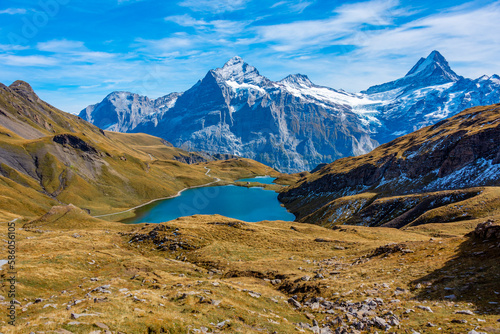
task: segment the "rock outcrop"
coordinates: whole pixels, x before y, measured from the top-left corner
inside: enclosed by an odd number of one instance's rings
[[[495,222],[492,220],[488,220],[488,221],[481,223],[478,224],[475,229],[473,233],[473,235],[477,238],[484,240],[499,240],[500,238],[500,226],[499,222]]]

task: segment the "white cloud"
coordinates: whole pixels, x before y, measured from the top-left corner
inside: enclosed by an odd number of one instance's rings
[[[290,5],[290,9],[295,12],[301,13],[308,7],[314,3],[310,1],[298,1],[300,2],[296,3]]]
[[[406,15],[406,12],[398,8],[400,2],[392,0],[387,1],[379,0],[344,5],[337,8],[331,18],[319,20],[300,21],[291,23],[257,27],[258,40],[262,42],[269,42],[273,44],[276,51],[285,52],[303,49],[305,47],[321,48],[333,44],[345,44],[342,40],[352,36],[357,31],[367,24],[375,26],[385,26],[393,23],[394,18]]]
[[[496,2],[490,5],[478,8],[471,8],[467,6],[460,6],[445,12],[421,18],[391,29],[385,29],[381,31],[368,31],[364,33],[362,38],[346,42],[356,43],[360,48],[351,55],[361,60],[367,57],[383,62],[391,55],[395,55],[405,59],[417,59],[435,49],[440,51],[452,64],[456,71],[460,74],[471,77],[477,77],[483,74],[491,74],[500,70],[500,34],[500,21],[496,18],[500,17],[500,2]]]
[[[276,7],[284,5],[288,3],[287,1],[279,1],[281,2],[277,2],[270,6],[272,7],[269,8],[276,8]]]
[[[188,49],[195,46],[198,41],[197,37],[190,36],[186,34],[180,33],[173,36],[157,40],[148,40],[140,38],[136,39],[136,44],[134,45],[139,51],[150,54],[158,54],[156,55],[161,56],[167,53],[174,53]]]
[[[61,53],[68,52],[72,52],[76,50],[80,50],[85,49],[84,43],[80,41],[58,40],[52,40],[52,41],[37,43],[37,49],[41,51]]]
[[[249,21],[241,21],[219,20],[212,20],[214,21],[210,21],[210,23],[213,27],[213,31],[217,33],[228,35],[235,35],[239,33],[244,30],[246,26],[251,22]]]
[[[496,18],[500,17],[500,2],[478,9],[452,10],[446,13],[429,16],[406,24],[396,28],[380,32],[369,32],[367,37],[361,44],[365,52],[375,53],[396,51],[403,54],[415,54],[416,49],[429,49],[437,46],[441,49],[455,50],[460,49],[465,52],[456,55],[460,60],[469,61],[477,58],[469,56],[472,54],[476,55],[477,51],[498,54],[497,46],[500,42],[500,21]],[[473,49],[466,49],[467,45]]]
[[[0,14],[6,14],[10,15],[21,14],[26,14],[27,10],[22,8],[8,8],[4,10],[0,10]]]
[[[300,0],[298,1],[281,1],[273,4],[270,8],[275,8],[281,6],[286,6],[289,11],[292,12],[296,12],[301,13],[308,7],[314,3],[313,1],[306,1]]]
[[[71,62],[93,63],[94,62],[111,60],[117,57],[117,54],[104,52],[92,51],[85,47],[84,43],[80,41],[60,40],[52,40],[45,42],[39,43],[35,46],[38,50],[54,54],[54,57],[60,58],[60,61],[64,63]],[[120,57],[124,60],[128,58],[122,55]]]
[[[343,5],[334,10],[334,13],[338,14],[338,16],[334,18],[338,22],[346,24],[350,23],[353,24],[370,24],[379,26],[393,23],[393,20],[398,17],[407,15],[407,12],[399,8],[399,0],[373,0],[371,1],[361,2]]]
[[[90,67],[100,68],[104,74],[107,68],[111,68],[117,60],[123,65],[130,61],[130,56],[126,54],[115,54],[90,50],[85,47],[83,42],[78,41],[58,40],[54,40],[36,44],[36,49],[44,52],[39,54],[24,55],[7,53],[5,54],[0,54],[0,63],[10,66],[18,67],[21,71],[35,73],[51,73],[46,76],[54,78],[64,77],[64,72],[71,73],[73,69],[80,67],[86,69],[75,77],[85,76],[92,72],[88,70]],[[18,50],[24,50],[27,48],[19,47]],[[36,71],[31,70],[32,67],[37,67]],[[1,51],[4,45],[0,45]]]
[[[36,55],[23,56],[11,55],[8,54],[4,55],[0,55],[0,62],[7,65],[12,66],[17,66],[24,67],[28,66],[35,67],[46,67],[53,66],[57,64],[57,60],[53,58],[49,57]]]
[[[187,14],[183,14],[185,15],[177,15],[165,17],[165,21],[170,21],[182,26],[189,27],[189,26],[194,27],[206,26],[210,24],[204,20],[199,20],[194,18]]]
[[[246,5],[250,0],[185,0],[179,3],[180,6],[187,7],[194,11],[208,12],[215,13],[229,12],[244,9]]]
[[[13,51],[17,51],[26,50],[30,48],[27,46],[18,45],[8,44],[0,44],[0,50],[6,52]]]
[[[186,27],[191,27],[203,33],[214,33],[226,35],[233,35],[238,33],[242,31],[251,21],[241,21],[219,20],[206,21],[202,19],[195,19],[189,15],[185,14],[183,15],[179,15],[166,17],[165,20],[173,22],[181,26]]]

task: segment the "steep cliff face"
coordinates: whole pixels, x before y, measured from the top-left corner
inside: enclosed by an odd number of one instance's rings
[[[80,116],[104,129],[126,132],[144,132],[165,138],[176,146],[191,150],[238,155],[258,160],[285,172],[294,172],[311,170],[321,163],[327,163],[339,158],[364,154],[370,151],[380,143],[385,143],[400,136],[430,125],[470,107],[500,102],[500,78],[495,75],[491,77],[484,76],[475,80],[463,78],[453,71],[444,57],[434,50],[427,58],[421,58],[403,78],[370,88],[359,95],[316,85],[304,75],[296,74],[275,82],[261,75],[258,70],[238,57],[231,58],[222,68],[209,71],[206,76],[186,92],[170,94],[155,100],[129,93],[117,92],[111,94],[100,103],[83,109]]]
[[[87,121],[92,123],[102,129],[120,132],[126,132],[130,129],[136,128],[140,123],[145,121],[155,123],[162,113],[170,108],[181,94],[177,93],[173,93],[154,100],[144,96],[127,92],[113,92],[106,97],[103,101],[97,104],[89,106],[80,112],[80,117]]]
[[[368,137],[367,128],[360,127],[358,116],[340,104],[321,107],[305,98],[298,97],[289,92],[292,86],[290,80],[280,83],[273,83],[258,74],[256,70],[238,59],[233,59],[221,69],[210,71],[200,83],[179,97],[176,104],[155,127],[144,124],[138,127],[133,131],[152,133],[171,141],[174,145],[185,149],[228,153],[248,157],[285,171],[304,170],[310,169],[326,159],[333,159],[368,151],[377,145]],[[316,87],[309,82],[309,88]]]
[[[485,186],[500,186],[500,154],[498,144],[500,140],[500,104],[486,107],[477,107],[466,110],[451,118],[402,137],[380,146],[368,154],[357,157],[340,159],[307,176],[297,184],[280,194],[279,198],[301,219],[318,218],[317,210],[321,210],[324,216],[336,219],[331,209],[343,210],[342,198],[352,206],[351,215],[361,210],[366,210],[367,206],[379,204],[374,201],[386,196],[403,196],[408,205],[407,211],[422,199],[412,203],[406,195]],[[437,200],[442,195],[432,195],[436,198],[428,203],[427,209],[431,209],[435,205],[443,205],[446,201]],[[457,194],[447,196],[447,204],[465,199]],[[384,219],[375,219],[368,224],[385,223],[392,227],[387,215]],[[473,191],[476,195],[481,191]],[[399,199],[397,205],[402,205]]]
[[[189,150],[224,153],[248,157],[267,164],[283,171],[309,170],[320,163],[345,156],[355,155],[369,151],[378,144],[369,137],[369,128],[360,123],[360,116],[352,112],[347,104],[349,100],[362,100],[350,94],[314,85],[305,75],[292,75],[279,82],[273,82],[259,74],[256,68],[246,63],[238,56],[229,61],[221,68],[209,71],[203,80],[178,97],[174,106],[166,112],[157,124],[150,122],[143,122],[131,131],[151,133],[166,139],[176,146]]]

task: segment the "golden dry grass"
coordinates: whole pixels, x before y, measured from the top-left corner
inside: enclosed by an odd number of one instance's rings
[[[149,224],[127,225],[96,220],[77,208],[59,207],[18,231],[18,300],[22,301],[18,309],[18,326],[15,330],[7,325],[0,329],[5,333],[40,331],[48,332],[63,328],[79,334],[98,329],[94,323],[105,323],[113,332],[140,333],[184,333],[202,326],[225,333],[254,333],[263,332],[294,333],[298,322],[310,322],[305,313],[312,313],[321,324],[330,315],[308,309],[296,310],[285,302],[291,295],[298,295],[299,300],[319,295],[332,300],[360,301],[378,297],[387,302],[385,308],[401,317],[403,322],[397,332],[411,331],[449,333],[465,332],[476,326],[492,334],[500,314],[498,307],[488,303],[496,298],[493,292],[500,290],[498,251],[491,243],[474,243],[462,234],[472,229],[476,222],[468,222],[412,227],[405,231],[392,229],[345,226],[332,230],[313,225],[285,222],[246,223],[217,215],[184,217],[162,224],[166,226],[160,236],[189,244],[191,249],[161,250],[151,241],[129,242],[136,235],[146,235],[159,225]],[[414,252],[369,256],[375,248],[390,243],[403,244]],[[70,317],[72,312],[99,315],[79,318],[76,325]],[[456,315],[458,308],[476,311],[476,316]],[[109,284],[110,293],[90,292],[94,288]],[[317,273],[323,273],[326,279],[299,280],[306,275],[312,277]],[[427,313],[418,309],[418,305],[430,306],[435,313]],[[457,301],[448,301],[443,295],[452,293],[457,295]],[[453,324],[450,320],[466,318],[468,324]],[[273,285],[268,280],[281,277],[282,284]],[[395,296],[396,287],[404,289],[405,293]],[[461,290],[469,283],[473,284],[474,290]],[[44,299],[41,303],[31,304],[36,298]],[[217,329],[217,324],[229,320],[223,327]],[[108,298],[102,302],[94,302],[94,298]],[[426,326],[428,321],[438,326],[431,328]],[[75,300],[83,301],[66,309]],[[483,250],[486,255],[470,255]],[[260,297],[252,296],[250,292],[260,293]],[[407,315],[405,309],[415,309]],[[328,242],[317,242],[318,237]],[[400,302],[389,303],[394,298]],[[423,288],[416,289],[418,282]],[[445,288],[455,289],[449,293]]]

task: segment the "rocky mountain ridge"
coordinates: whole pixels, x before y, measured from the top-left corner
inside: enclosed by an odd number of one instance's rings
[[[450,67],[446,59],[437,51],[433,51],[427,58],[421,58],[404,77],[391,82],[386,83],[379,85],[373,86],[363,92],[370,95],[380,93],[387,92],[395,89],[402,88],[406,90],[439,85],[457,81],[464,78],[457,75]]]
[[[173,107],[167,111],[157,124],[147,121],[140,124],[131,131],[136,132],[153,133],[172,142],[175,146],[190,150],[228,153],[248,157],[286,171],[292,171],[298,169],[309,169],[326,159],[334,159],[371,150],[377,144],[367,136],[367,129],[360,129],[357,115],[344,106],[328,102],[328,106],[317,108],[317,100],[323,98],[317,94],[328,94],[341,99],[353,98],[349,94],[314,85],[302,76],[294,76],[280,82],[272,82],[259,74],[255,68],[245,63],[241,58],[235,57],[219,69],[209,71],[205,78],[180,96]],[[296,96],[295,92],[310,91],[317,93],[302,97]]]
[[[434,51],[426,58],[421,58],[403,78],[387,83],[371,87],[359,95],[316,85],[305,75],[295,74],[275,82],[261,75],[258,70],[239,57],[232,58],[221,68],[209,71],[205,77],[184,93],[175,93],[153,100],[130,93],[118,92],[112,93],[101,102],[82,110],[81,117],[105,129],[124,132],[143,132],[164,138],[176,146],[191,150],[234,154],[257,160],[284,172],[293,172],[310,170],[320,163],[328,163],[339,158],[367,153],[380,144],[437,122],[470,107],[500,102],[500,79],[497,75],[470,80],[457,75],[439,52]]]
[[[424,213],[438,207],[450,205],[449,213],[454,215],[452,221],[474,217],[473,210],[463,209],[464,205],[451,208],[453,203],[460,202],[481,194],[486,191],[476,187],[500,186],[500,154],[497,144],[500,140],[500,104],[484,107],[470,108],[453,117],[394,140],[377,148],[373,151],[362,156],[340,159],[303,178],[295,185],[290,187],[280,194],[279,198],[298,218],[308,222],[347,222],[355,224],[381,225],[389,227],[402,227],[410,223],[416,224],[430,221],[418,218]],[[497,210],[495,205],[488,210],[493,211]]]

